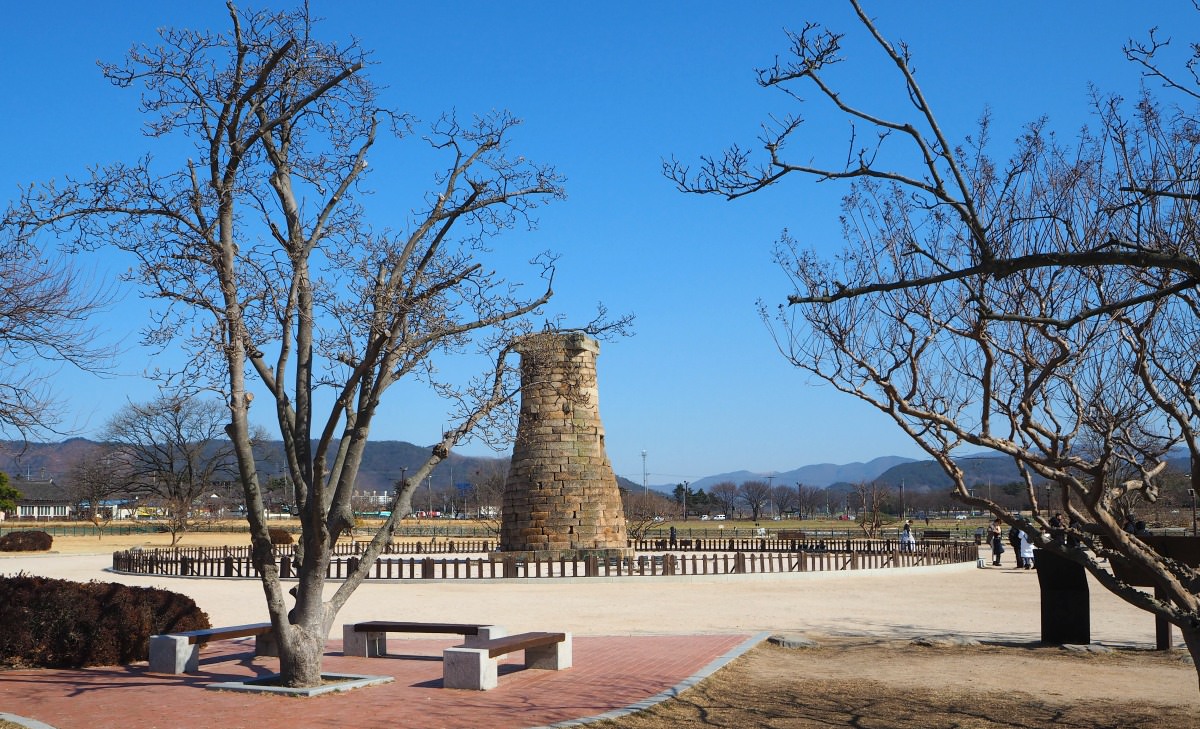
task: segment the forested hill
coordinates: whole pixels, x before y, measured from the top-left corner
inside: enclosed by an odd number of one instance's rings
[[[22,443],[0,441],[0,470],[17,477],[52,478],[60,482],[65,482],[74,464],[85,458],[93,458],[100,444],[83,438],[74,438],[58,443]],[[365,491],[389,491],[404,474],[414,472],[427,458],[431,448],[400,441],[375,441],[367,445],[359,475],[358,488]],[[449,459],[438,466],[431,477],[434,489],[457,483],[470,482],[483,475],[498,471],[502,476],[507,472],[508,460],[507,456],[494,458],[463,456],[452,453]],[[266,441],[257,448],[259,472],[267,479],[282,473],[282,441]]]
[[[897,465],[887,470],[876,478],[875,482],[884,485],[897,487],[902,484],[920,490],[926,489],[939,490],[951,488],[952,484],[950,479],[934,460],[926,460]],[[993,456],[979,456],[957,459],[958,466],[963,469],[968,486],[992,484],[1006,484],[1021,481],[1020,474],[1012,458]]]
[[[904,486],[915,491],[949,489],[952,485],[951,480],[934,460],[926,460],[900,464],[887,470],[874,479],[875,483],[893,487]],[[991,455],[979,455],[957,459],[956,463],[962,468],[968,488],[990,485],[998,486],[1021,482],[1021,476],[1013,460],[1005,456]],[[1168,460],[1168,470],[1179,473],[1189,473],[1189,460],[1186,455],[1174,454]]]

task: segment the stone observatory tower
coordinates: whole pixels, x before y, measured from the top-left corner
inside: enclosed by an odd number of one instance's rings
[[[540,557],[622,556],[630,554],[620,493],[604,445],[604,432],[599,415],[596,363],[599,343],[579,332],[547,333],[528,335],[516,345],[521,357],[521,403],[518,430],[510,468],[505,484],[500,542],[503,552],[534,553]]]

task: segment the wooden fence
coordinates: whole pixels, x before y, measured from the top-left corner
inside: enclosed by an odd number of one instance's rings
[[[735,550],[649,554],[620,558],[589,557],[585,559],[534,559],[496,553],[487,556],[458,558],[396,557],[397,552],[381,555],[371,567],[366,579],[473,579],[656,576],[815,572],[926,566],[976,561],[979,549],[973,543],[953,542],[919,544],[910,550],[882,548],[886,540],[836,540],[839,544],[826,545],[824,549],[773,551]],[[113,571],[130,573],[206,577],[258,577],[247,548],[182,548],[114,552]],[[346,544],[347,550],[332,558],[325,575],[331,579],[344,579],[359,566],[361,552]],[[284,546],[274,555],[282,578],[294,577],[293,550]],[[454,546],[461,553],[466,553],[468,544],[459,543]],[[839,551],[835,546],[852,548]]]
[[[764,532],[770,539],[787,539],[790,533],[805,534],[805,538],[844,539],[860,539],[862,534],[861,529],[804,529],[744,526],[732,521],[727,528],[723,525],[711,526],[712,522],[700,522],[707,526],[692,526],[699,523],[693,521],[677,527],[677,538],[711,540],[753,538]],[[8,519],[0,523],[0,535],[12,531],[35,529],[48,532],[53,536],[86,536],[123,535],[147,533],[163,533],[168,530],[163,523],[151,520],[132,522],[113,522],[99,529],[89,522],[60,520],[52,521]],[[495,539],[496,530],[475,522],[463,520],[445,520],[444,524],[426,524],[403,522],[397,528],[396,537],[451,539]],[[219,524],[194,524],[186,533],[218,532],[248,534],[249,525],[224,522]],[[952,539],[972,539],[979,526],[963,522],[951,530],[918,530],[918,536],[937,533],[946,534]],[[645,541],[659,541],[669,538],[669,527],[653,527],[645,531]],[[298,534],[298,527],[294,522],[273,520],[268,525]],[[889,528],[887,533],[894,542],[899,536],[899,528]]]
[[[637,551],[760,552],[860,552],[868,553],[904,551],[904,546],[898,538],[880,538],[872,539],[860,538],[813,536],[781,537],[772,535],[763,537],[696,538],[678,538],[673,542],[668,538],[650,538],[630,543]],[[931,548],[948,544],[977,544],[973,539],[938,538],[920,540],[911,547],[911,551],[925,551]]]

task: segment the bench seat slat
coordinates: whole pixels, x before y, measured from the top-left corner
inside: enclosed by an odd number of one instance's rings
[[[488,650],[489,657],[493,658],[513,652],[550,645],[564,641],[567,636],[563,633],[541,632],[530,632],[496,638],[477,645],[476,648]]]
[[[179,632],[169,634],[178,636],[187,637],[189,643],[203,643],[213,640],[218,640],[260,635],[272,631],[272,623],[258,623],[218,628],[213,628]]]
[[[354,632],[398,632],[421,633],[454,633],[471,636],[478,635],[481,625],[477,624],[435,623],[384,621],[369,621],[354,624]]]

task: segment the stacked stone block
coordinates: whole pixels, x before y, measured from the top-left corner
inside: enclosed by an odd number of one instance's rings
[[[530,553],[540,556],[582,556],[597,554],[623,556],[629,553],[620,493],[604,447],[604,432],[599,415],[596,367],[599,343],[579,332],[532,334],[519,342],[522,384],[520,417],[513,456],[505,486],[500,546],[504,552]]]

